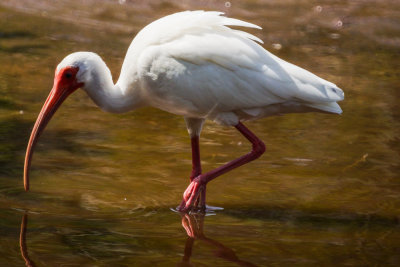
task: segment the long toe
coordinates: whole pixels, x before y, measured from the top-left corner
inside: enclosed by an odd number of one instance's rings
[[[183,195],[183,200],[178,209],[180,212],[184,212],[197,211],[205,210],[205,191],[206,185],[200,182],[199,179],[194,179],[185,191]]]

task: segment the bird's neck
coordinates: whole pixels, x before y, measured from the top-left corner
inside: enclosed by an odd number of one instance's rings
[[[99,64],[92,70],[91,70],[89,82],[85,86],[85,90],[95,103],[103,110],[114,113],[123,113],[143,106],[143,102],[140,93],[140,89],[133,83],[128,84],[119,82],[114,84],[110,70],[105,64]]]

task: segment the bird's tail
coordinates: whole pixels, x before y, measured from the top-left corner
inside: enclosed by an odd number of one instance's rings
[[[306,104],[306,106],[310,107],[323,111],[330,113],[341,114],[342,112],[342,110],[338,103],[334,102],[323,102],[319,103],[314,103]]]

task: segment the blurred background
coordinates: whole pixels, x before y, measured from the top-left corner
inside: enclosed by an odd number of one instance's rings
[[[38,266],[211,266],[400,266],[400,136],[400,2],[393,0],[346,0],[326,1],[300,0],[190,1],[76,0],[60,1],[40,0],[0,1],[0,266],[23,266],[24,262]],[[37,115],[52,86],[55,67],[67,54],[78,51],[92,51],[98,53],[110,67],[115,82],[130,42],[141,28],[158,18],[178,11],[195,9],[224,11],[226,15],[262,26],[262,30],[245,29],[263,40],[267,50],[336,84],[345,91],[345,100],[340,104],[344,112],[341,116],[322,114],[293,114],[246,123],[266,143],[267,151],[260,159],[218,178],[207,186],[208,204],[225,208],[212,216],[206,216],[202,227],[170,210],[180,203],[182,193],[188,184],[191,165],[190,142],[183,118],[150,107],[119,115],[103,113],[80,89],[68,99],[56,114],[40,139],[32,163],[30,193],[24,192],[22,178],[24,154],[29,135]],[[234,130],[207,121],[201,139],[203,170],[209,170],[245,153],[251,148],[245,139]],[[181,223],[202,228],[205,238],[190,240]],[[20,251],[20,224],[24,214],[28,215],[24,245],[26,253]]]

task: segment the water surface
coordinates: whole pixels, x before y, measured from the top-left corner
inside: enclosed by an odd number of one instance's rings
[[[186,266],[190,263],[199,266],[398,266],[400,262],[400,176],[399,101],[400,93],[400,4],[396,1],[252,1],[182,1],[178,3],[171,1],[24,1],[0,1],[0,266],[23,266],[25,261],[36,266]],[[77,51],[93,51],[103,56],[116,80],[127,48],[134,35],[148,23],[161,16],[187,9],[221,10],[227,14],[262,26],[263,30],[249,30],[265,42],[264,47],[279,56],[339,85],[345,91],[346,99],[341,103],[344,113],[340,116],[321,114],[295,114],[264,119],[246,124],[266,143],[267,151],[260,159],[218,178],[208,185],[208,204],[225,208],[212,216],[187,218],[171,211],[180,202],[182,193],[188,184],[191,165],[190,143],[183,118],[150,107],[122,115],[108,114],[99,110],[82,91],[78,91],[67,100],[54,117],[39,141],[32,163],[30,193],[23,192],[22,174],[25,149],[33,123],[52,85],[55,65],[67,54]],[[247,152],[251,148],[235,129],[226,128],[207,122],[201,140],[203,169],[209,170]],[[24,254],[20,249],[21,223],[27,215],[25,227]]]

